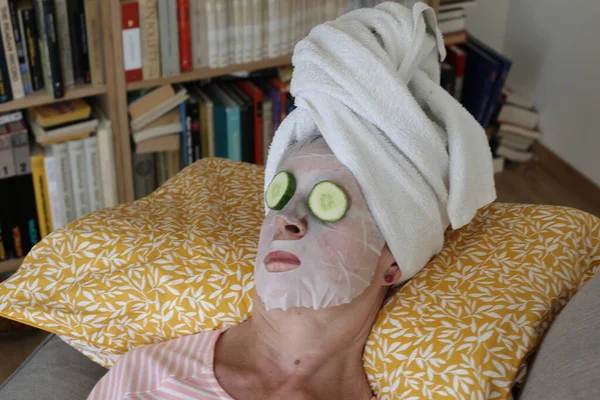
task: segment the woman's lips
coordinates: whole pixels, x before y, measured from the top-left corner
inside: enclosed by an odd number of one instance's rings
[[[264,260],[265,267],[267,271],[272,272],[284,272],[292,270],[298,267],[301,263],[300,259],[295,255],[289,252],[283,251],[275,251],[268,253]]]

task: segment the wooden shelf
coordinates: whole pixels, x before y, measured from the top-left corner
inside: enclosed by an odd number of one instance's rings
[[[0,104],[0,113],[10,111],[29,108],[31,107],[54,103],[66,100],[70,100],[103,94],[106,93],[106,85],[88,85],[79,85],[65,90],[65,96],[61,98],[55,98],[43,90],[33,93],[21,99],[11,101],[6,103]]]
[[[291,64],[291,55],[287,55],[279,57],[268,59],[257,62],[242,64],[236,64],[221,68],[203,68],[171,77],[166,77],[150,80],[134,82],[127,84],[127,91],[139,90],[169,84],[180,83],[226,75],[238,72],[249,71],[253,71],[268,68],[284,66]]]
[[[0,261],[0,273],[11,272],[15,271],[19,268],[22,263],[24,259],[25,258],[14,258],[16,259],[12,259],[4,261]]]

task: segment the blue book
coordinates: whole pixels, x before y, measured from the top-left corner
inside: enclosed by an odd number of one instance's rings
[[[187,105],[185,101],[179,105],[180,117],[180,122],[182,127],[181,136],[181,164],[183,168],[189,165],[188,158],[188,137],[189,131],[188,133],[187,114]]]
[[[484,128],[488,126],[492,119],[501,101],[501,95],[513,62],[508,58],[476,38],[469,35],[468,37],[468,41],[493,58],[500,64],[500,70],[491,92],[491,96],[482,123]]]
[[[282,103],[279,90],[265,80],[261,80],[258,82],[260,87],[263,91],[272,101],[272,113],[273,119],[272,123],[273,129],[273,134],[276,132],[279,126],[282,121],[281,117],[283,104]]]
[[[462,102],[465,107],[481,125],[482,124],[492,95],[492,90],[500,71],[501,67],[500,63],[471,43],[467,43],[462,47],[467,53],[467,61],[463,93]]]
[[[213,107],[215,155],[216,157],[227,158],[238,161],[242,161],[242,150],[240,116],[240,108],[218,85],[210,85],[206,87],[206,92],[213,102]]]

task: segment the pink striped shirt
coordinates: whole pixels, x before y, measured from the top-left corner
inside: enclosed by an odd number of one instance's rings
[[[225,330],[218,330],[183,337],[157,344],[138,347],[123,355],[119,359],[106,375],[100,380],[89,395],[88,400],[225,400],[235,400],[220,386],[214,373],[214,356],[216,344],[220,334]]]

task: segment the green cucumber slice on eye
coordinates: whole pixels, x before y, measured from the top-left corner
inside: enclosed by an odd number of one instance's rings
[[[315,185],[308,197],[308,206],[315,217],[324,222],[335,222],[341,220],[345,215],[349,207],[349,200],[345,191],[335,183],[330,181],[322,181]]]
[[[275,210],[282,210],[293,196],[296,189],[296,182],[294,176],[290,173],[286,171],[280,171],[272,180],[265,194],[266,203],[269,208]]]

